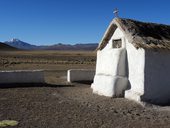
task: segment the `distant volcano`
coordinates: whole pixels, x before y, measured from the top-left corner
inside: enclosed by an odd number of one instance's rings
[[[2,42],[16,48],[21,49],[29,50],[33,49],[37,49],[38,47],[36,45],[32,45],[28,43],[27,43],[15,38],[14,38],[10,41],[8,41]]]
[[[9,51],[13,50],[17,50],[17,48],[10,46],[6,44],[0,42],[0,51],[8,51],[9,49]]]
[[[28,50],[74,50],[72,51],[77,50],[92,51],[96,49],[98,45],[99,44],[95,43],[81,44],[81,43],[73,45],[67,44],[57,43],[59,44],[50,45],[38,46],[27,43],[18,39],[15,38],[10,41],[6,41],[2,43],[4,43],[11,46],[19,49]]]

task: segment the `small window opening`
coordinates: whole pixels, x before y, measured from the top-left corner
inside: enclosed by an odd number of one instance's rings
[[[121,39],[117,39],[119,40],[112,40],[112,47],[115,48],[121,48],[122,47],[122,43]]]

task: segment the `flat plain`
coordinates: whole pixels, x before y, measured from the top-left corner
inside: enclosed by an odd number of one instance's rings
[[[4,51],[0,53],[0,70],[22,70],[43,69],[45,72],[45,78],[46,84],[41,85],[39,84],[31,84],[0,85],[0,120],[15,120],[20,123],[12,128],[33,128],[37,127],[42,128],[108,128],[152,128],[150,127],[159,128],[170,128],[170,111],[169,107],[158,107],[154,108],[150,107],[144,107],[132,101],[122,98],[110,98],[93,94],[90,87],[90,83],[67,83],[66,79],[67,69],[95,69],[96,57],[96,52],[70,51]]]

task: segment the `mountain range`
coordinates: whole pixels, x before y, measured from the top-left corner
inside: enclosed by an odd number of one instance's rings
[[[13,40],[2,42],[4,43],[11,46],[19,49],[23,49],[28,50],[35,49],[38,47],[36,45],[32,45],[28,43],[22,41],[18,39],[14,39],[16,38],[12,39]]]
[[[12,51],[11,50],[13,51],[18,49],[17,48],[10,46],[1,42],[0,43],[0,51],[4,51],[8,50]]]
[[[48,45],[41,46],[33,45],[29,43],[27,43],[18,39],[17,39],[13,38],[15,39],[11,39],[13,40],[2,42],[13,47],[18,48],[16,49],[31,50],[88,50],[86,51],[91,50],[89,51],[94,50],[97,48],[98,44],[96,43],[80,44],[76,44],[72,45],[68,44],[64,44],[60,43],[52,45],[46,46]]]

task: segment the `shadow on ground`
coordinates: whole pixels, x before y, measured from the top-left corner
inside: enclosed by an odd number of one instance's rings
[[[94,82],[92,81],[75,81],[72,83],[84,84],[90,85]]]
[[[75,86],[71,84],[69,85],[65,85],[67,84],[63,85],[50,84],[46,83],[17,83],[13,84],[0,84],[0,89],[5,88],[21,88],[36,87],[51,87],[55,88],[66,87],[73,87]]]

